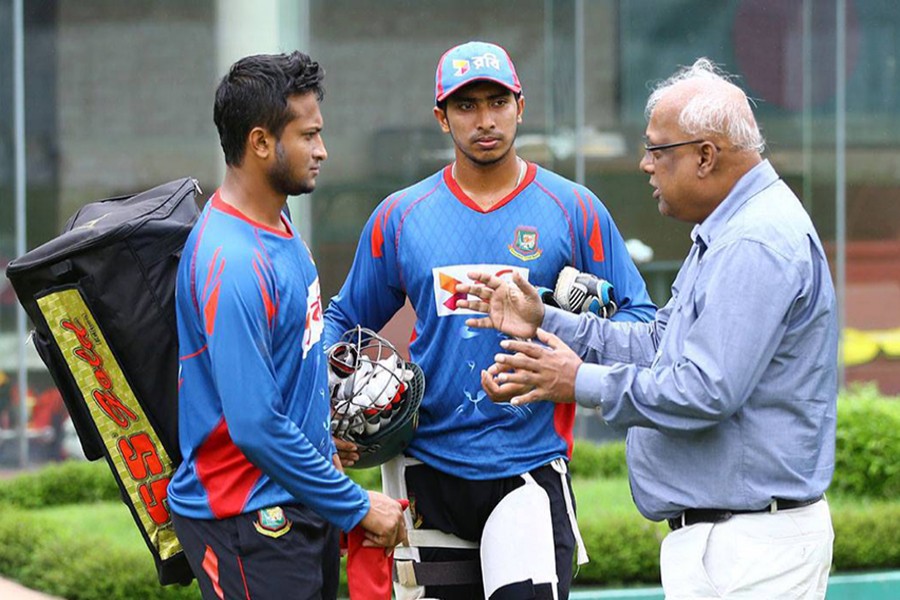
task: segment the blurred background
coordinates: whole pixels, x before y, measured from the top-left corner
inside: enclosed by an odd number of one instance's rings
[[[432,117],[434,69],[443,51],[467,40],[490,40],[508,49],[524,87],[526,110],[517,145],[522,156],[589,186],[607,204],[624,236],[632,242],[653,299],[661,306],[668,298],[669,286],[690,245],[690,226],[660,217],[639,163],[648,85],[705,55],[740,77],[739,83],[755,99],[772,163],[808,209],[827,248],[842,308],[843,382],[875,381],[883,393],[900,394],[900,12],[895,0],[454,0],[255,0],[141,0],[0,0],[0,265],[56,236],[65,220],[84,203],[106,197],[134,193],[182,176],[197,177],[207,199],[225,172],[212,116],[213,91],[230,64],[246,54],[303,49],[326,68],[325,141],[330,153],[313,195],[291,200],[293,218],[317,257],[324,299],[337,291],[347,273],[363,223],[382,197],[436,171],[453,159],[452,147]],[[60,396],[26,337],[28,328],[7,279],[0,279],[0,467],[18,467],[79,454]],[[588,414],[578,420],[578,435],[600,439],[615,435]],[[391,326],[401,342],[409,332],[408,315]]]

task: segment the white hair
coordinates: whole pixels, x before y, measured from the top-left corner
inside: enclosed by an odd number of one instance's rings
[[[723,136],[739,149],[763,152],[765,148],[765,142],[753,114],[749,99],[743,91],[732,82],[732,77],[707,58],[701,57],[696,60],[693,65],[681,68],[670,77],[655,86],[646,104],[645,115],[648,119],[659,101],[674,87],[685,82],[707,82],[720,85],[710,85],[701,92],[694,94],[682,108],[678,118],[678,124],[687,135],[717,134]]]

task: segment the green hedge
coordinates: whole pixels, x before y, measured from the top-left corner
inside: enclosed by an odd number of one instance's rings
[[[864,497],[890,500],[900,498],[900,399],[880,397],[874,386],[860,386],[851,388],[839,398],[838,409],[835,474],[831,486],[832,491]]]
[[[33,511],[16,508],[0,508],[0,574],[17,580],[27,587],[72,600],[197,600],[200,596],[196,583],[186,587],[176,586],[160,587],[149,551],[142,545],[125,550],[118,547],[111,551],[103,537],[77,537],[59,529]]]
[[[199,598],[197,587],[160,587],[146,547],[110,552],[102,538],[76,537],[54,527],[32,508],[119,499],[119,492],[105,463],[69,462],[0,483],[0,573],[30,587],[75,600],[162,599]],[[832,489],[846,499],[832,510],[835,531],[834,564],[835,570],[900,569],[900,467],[900,400],[880,398],[873,388],[863,387],[850,390],[839,399],[836,470]],[[578,570],[575,585],[658,584],[660,543],[667,532],[664,524],[650,523],[636,514],[593,513],[582,505],[579,522],[592,561]],[[616,443],[599,446],[578,440],[574,448],[571,470],[574,477],[619,477],[625,475],[624,444]],[[367,489],[380,489],[379,469],[349,470],[350,475]],[[848,496],[862,497],[856,506],[845,502]]]
[[[583,440],[575,440],[572,455],[569,465],[569,469],[573,477],[591,478],[614,477],[621,477],[627,474],[625,455],[625,442],[616,442],[599,445]]]
[[[900,399],[880,396],[873,385],[852,387],[839,396],[837,408],[837,420],[835,472],[829,491],[866,498],[891,500],[900,498]],[[626,474],[624,442],[614,442],[599,446],[583,440],[576,440],[569,469],[574,477],[614,477]]]
[[[110,550],[102,537],[76,537],[55,529],[31,511],[0,508],[0,574],[17,580],[29,587],[74,600],[195,599],[200,597],[196,587],[159,586],[153,564],[143,546],[128,550]],[[588,514],[584,510],[579,525],[592,562],[578,568],[575,585],[608,585],[659,584],[659,544],[668,531],[664,524],[648,522],[636,514],[623,515],[606,513]],[[833,568],[839,571],[900,568],[900,503],[878,502],[832,509],[835,532]]]
[[[625,515],[604,515],[593,518],[579,515],[579,527],[591,561],[579,568],[574,581],[575,585],[593,585],[616,586],[626,584],[659,584],[659,557],[660,543],[668,529],[663,524],[650,522],[636,514]]]
[[[38,508],[71,504],[116,500],[120,498],[119,490],[107,464],[103,461],[92,462],[76,461],[68,461],[61,463],[47,466],[38,471],[21,475],[13,479],[0,481],[0,506],[15,506],[23,508]]]
[[[895,498],[893,502],[880,502],[847,507],[837,510],[832,509],[832,517],[835,534],[834,551],[834,565],[837,570],[856,570],[895,569],[900,568],[900,502]]]

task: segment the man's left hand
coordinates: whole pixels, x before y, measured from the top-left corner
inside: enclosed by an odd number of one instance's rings
[[[337,455],[342,466],[345,467],[352,467],[360,457],[357,445],[353,443],[333,436],[333,440],[337,450]]]
[[[509,382],[501,384],[498,379],[498,375],[502,372],[512,372],[511,368],[502,366],[495,363],[486,370],[482,370],[481,375],[481,383],[483,388],[491,400],[496,403],[504,403],[509,402],[515,397],[523,395],[532,389],[531,386]]]
[[[514,340],[504,340],[500,346],[515,354],[499,354],[495,356],[497,373],[491,387],[485,386],[485,373],[481,374],[485,390],[492,398],[504,389],[513,389],[506,386],[515,385],[521,386],[518,391],[531,390],[513,397],[509,401],[514,405],[521,405],[546,399],[558,403],[573,403],[575,399],[575,379],[578,369],[583,362],[578,355],[556,336],[539,328],[537,332],[538,339],[545,345],[530,342]]]

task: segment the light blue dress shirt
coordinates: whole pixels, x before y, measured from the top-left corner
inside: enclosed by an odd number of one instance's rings
[[[620,323],[548,308],[542,327],[560,336],[586,361],[577,372],[575,393],[579,405],[601,408],[604,419],[613,426],[628,427],[627,456],[633,498],[640,512],[653,521],[674,517],[687,508],[762,509],[776,497],[803,501],[823,494],[833,475],[837,386],[837,316],[834,290],[822,244],[800,201],[765,160],[743,176],[716,210],[691,232],[694,243],[672,287],[672,298],[651,323]]]

